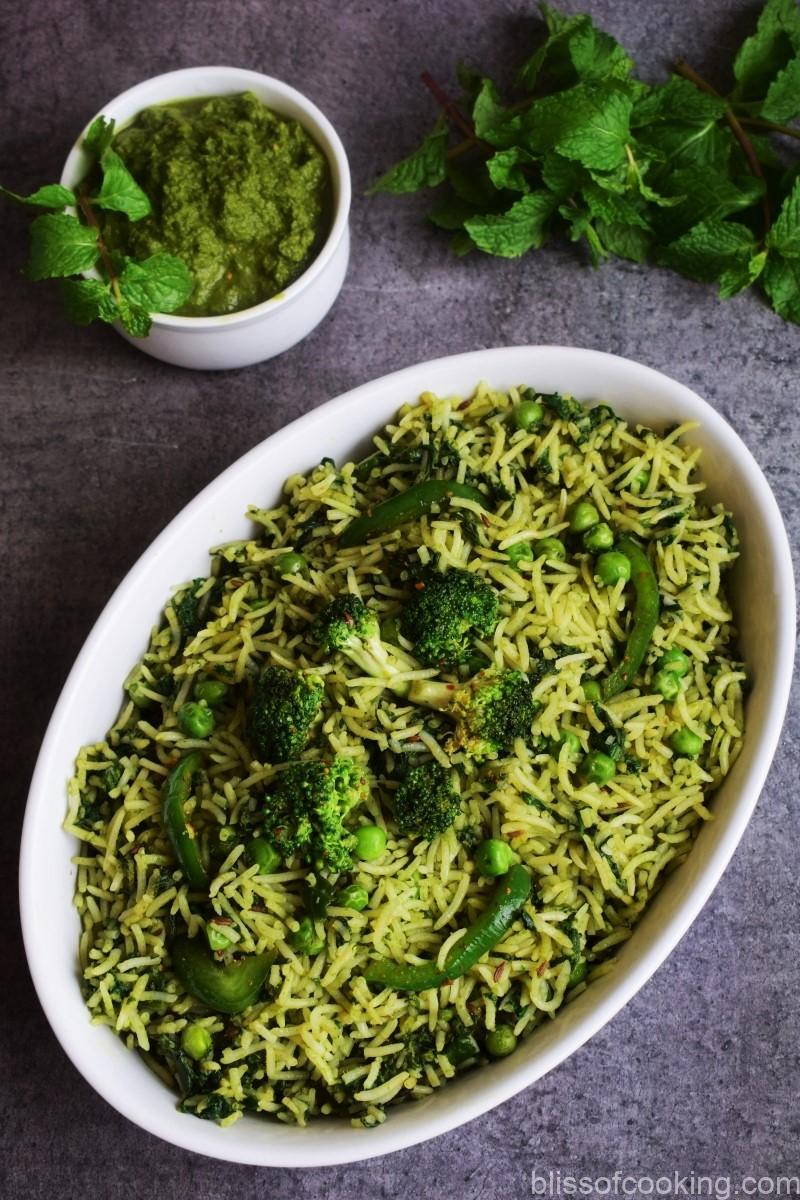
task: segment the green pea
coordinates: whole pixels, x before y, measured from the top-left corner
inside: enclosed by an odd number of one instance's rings
[[[629,489],[637,495],[644,491],[648,484],[650,479],[650,470],[646,468],[642,468],[629,480]]]
[[[281,856],[275,847],[263,837],[254,837],[247,843],[246,852],[251,863],[258,866],[260,874],[273,874],[278,870],[282,862]]]
[[[474,861],[477,868],[482,875],[492,877],[503,875],[519,860],[518,856],[506,842],[495,838],[491,838],[483,841],[477,848]]]
[[[290,551],[282,554],[276,559],[274,564],[276,573],[280,576],[285,576],[298,575],[304,573],[308,567],[308,561],[305,556],[299,553]]]
[[[381,857],[386,847],[387,837],[385,830],[377,825],[362,825],[355,832],[355,853],[358,859],[365,861],[372,861]]]
[[[614,543],[614,535],[610,526],[605,522],[601,522],[588,531],[583,538],[583,543],[586,549],[592,552],[597,552],[610,549]]]
[[[300,953],[312,955],[318,954],[324,946],[324,941],[317,936],[314,923],[310,917],[304,917],[300,922],[297,930],[291,934],[290,943],[293,949]]]
[[[197,738],[206,738],[214,731],[215,725],[214,715],[206,702],[199,702],[189,701],[181,706],[177,714],[178,724],[183,733],[190,737]]]
[[[599,556],[595,565],[595,576],[603,585],[612,586],[621,580],[626,581],[630,580],[631,570],[630,560],[623,554],[617,551],[606,551]]]
[[[586,501],[579,501],[572,505],[569,511],[569,528],[571,532],[576,533],[583,532],[598,524],[600,517],[599,513],[594,505]]]
[[[535,400],[523,400],[513,409],[513,419],[518,429],[528,431],[541,423],[544,416],[544,409],[542,404]]]
[[[467,1031],[456,1036],[445,1048],[445,1053],[452,1065],[458,1066],[480,1055],[480,1047],[474,1036]]]
[[[356,883],[346,887],[339,893],[336,901],[340,906],[358,911],[362,911],[367,905],[369,901],[369,894],[364,886]]]
[[[611,757],[599,751],[592,751],[583,759],[582,773],[588,781],[601,785],[608,783],[616,773],[616,764]]]
[[[510,563],[515,567],[521,560],[533,560],[534,556],[534,552],[529,542],[522,541],[514,544],[507,549],[507,556]]]
[[[208,1030],[200,1024],[193,1023],[186,1026],[181,1033],[181,1047],[186,1054],[195,1061],[199,1061],[207,1057],[213,1045],[213,1040]]]
[[[677,647],[670,647],[661,657],[657,665],[660,671],[667,671],[680,677],[685,675],[691,670],[691,662],[688,656],[681,650]]]
[[[595,679],[589,679],[584,681],[582,686],[585,700],[589,703],[596,703],[601,701],[602,697],[602,691],[601,686]]]
[[[670,739],[669,744],[676,755],[683,757],[694,758],[700,753],[703,745],[703,739],[691,730],[684,727],[673,734]]]
[[[653,676],[652,683],[653,689],[657,692],[667,701],[672,701],[680,694],[681,688],[679,677],[677,674],[667,670],[660,670]]]
[[[226,700],[229,689],[226,683],[212,679],[205,679],[196,683],[194,689],[195,700],[206,703],[210,708],[216,708]]]
[[[559,747],[566,745],[571,755],[577,755],[582,749],[580,738],[572,731],[564,728],[560,733],[558,739],[558,743]]]
[[[510,1026],[501,1025],[487,1034],[485,1043],[487,1052],[492,1058],[500,1058],[508,1056],[517,1048],[517,1038]]]
[[[543,556],[548,559],[563,561],[567,556],[565,547],[562,541],[554,537],[547,537],[536,541],[534,548],[534,554],[538,558]]]

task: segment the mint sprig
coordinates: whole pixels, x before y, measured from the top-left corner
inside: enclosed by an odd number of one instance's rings
[[[595,266],[611,255],[666,266],[692,279],[716,284],[721,298],[728,298],[756,284],[783,318],[800,322],[800,163],[787,161],[789,150],[800,138],[800,127],[792,124],[800,115],[800,9],[796,0],[767,0],[754,31],[735,55],[728,95],[721,95],[684,62],[675,63],[670,79],[654,87],[636,78],[634,61],[614,38],[597,28],[588,14],[568,15],[542,3],[545,37],[518,69],[519,94],[508,104],[492,81],[468,66],[459,69],[460,97],[454,101],[427,72],[421,77],[441,109],[437,125],[418,149],[382,175],[370,191],[402,194],[428,187],[440,188],[440,196],[430,220],[450,233],[453,250],[460,255],[476,250],[513,259],[562,236],[585,246]]]
[[[96,320],[120,323],[131,336],[146,337],[152,325],[150,313],[171,312],[186,303],[194,286],[191,275],[180,258],[160,252],[143,261],[108,251],[96,209],[120,212],[135,222],[151,214],[150,201],[111,146],[115,122],[101,116],[92,123],[84,138],[84,147],[99,166],[99,186],[92,189],[86,180],[75,191],[58,184],[45,185],[26,197],[0,187],[0,192],[20,204],[52,210],[35,218],[31,225],[31,248],[25,274],[32,280],[59,278],[65,311],[75,323],[84,325]],[[94,269],[99,278],[74,278]],[[77,211],[74,215],[63,210],[70,207]]]

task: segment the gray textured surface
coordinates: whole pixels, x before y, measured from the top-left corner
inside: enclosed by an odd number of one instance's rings
[[[612,1024],[538,1085],[464,1130],[365,1166],[291,1174],[225,1166],[181,1152],[135,1129],[95,1096],[67,1061],[44,1022],[27,975],[15,920],[16,853],[25,792],[42,733],[66,671],[113,586],[168,519],[229,462],[294,416],[357,383],[420,359],[471,348],[527,342],[567,342],[616,351],[665,370],[699,390],[733,423],[762,465],[794,534],[798,529],[797,327],[786,326],[753,296],[720,305],[710,290],[667,274],[619,264],[593,274],[570,250],[552,250],[515,263],[476,258],[456,264],[436,235],[419,222],[417,201],[365,200],[361,192],[389,156],[410,146],[432,119],[430,102],[415,78],[426,65],[447,80],[458,57],[471,57],[491,69],[509,69],[534,26],[527,5],[466,0],[423,3],[180,0],[134,8],[102,0],[2,3],[0,179],[21,191],[56,177],[75,132],[105,100],[142,78],[179,66],[225,61],[284,77],[317,101],[339,129],[351,157],[355,190],[352,267],[333,314],[306,342],[279,360],[229,375],[195,375],[155,363],[103,328],[76,332],[62,321],[48,288],[18,278],[24,255],[24,218],[2,208],[3,325],[0,334],[4,596],[0,715],[7,772],[0,886],[5,917],[4,985],[0,993],[0,1194],[6,1196],[217,1197],[520,1196],[530,1195],[530,1169],[580,1174],[698,1172],[728,1175],[798,1172],[800,1135],[797,950],[798,715],[795,707],[756,816],[713,899],[666,965]],[[594,1],[586,6],[631,49],[651,77],[680,52],[714,76],[753,21],[755,7],[744,0]]]

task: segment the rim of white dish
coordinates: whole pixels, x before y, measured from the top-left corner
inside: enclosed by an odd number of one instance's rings
[[[202,95],[235,94],[229,85],[233,79],[239,84],[235,90],[247,90],[255,85],[267,87],[283,100],[294,104],[314,123],[315,129],[306,129],[325,154],[331,171],[333,198],[333,215],[328,236],[313,259],[299,277],[279,293],[258,304],[233,313],[214,316],[182,316],[160,313],[152,314],[153,324],[164,329],[188,329],[200,331],[246,324],[271,310],[292,302],[311,285],[333,256],[347,227],[351,202],[351,183],[348,159],[339,135],[324,113],[304,94],[279,79],[250,69],[217,65],[183,68],[144,80],[116,96],[100,109],[87,123],[68,154],[60,180],[63,186],[74,187],[84,162],[83,139],[93,120],[102,115],[114,117],[114,110],[138,102],[137,113],[153,104],[168,104],[172,100],[198,98]],[[148,99],[149,93],[158,91],[167,80],[176,86],[186,83],[174,96],[158,100]],[[213,83],[218,81],[222,90],[218,93],[192,93],[192,85],[201,79]],[[272,101],[264,101],[267,107],[273,107]]]
[[[794,581],[789,543],[778,506],[764,476],[749,450],[724,418],[692,390],[663,373],[628,359],[599,351],[557,346],[526,346],[470,352],[419,363],[360,386],[310,411],[264,440],[219,475],[172,520],[128,572],[107,603],[75,661],[48,725],[32,780],[24,822],[20,860],[20,904],[24,943],[34,985],[45,1013],[64,1051],[87,1081],[110,1105],[143,1129],[179,1147],[226,1161],[273,1167],[317,1167],[360,1161],[409,1147],[462,1126],[514,1096],[560,1064],[617,1014],[669,955],[705,905],[741,839],[764,784],[778,741],[791,685],[795,630]],[[761,737],[748,770],[739,783],[735,805],[702,873],[675,904],[671,915],[642,952],[637,964],[620,974],[609,992],[533,1059],[505,1072],[483,1076],[481,1086],[468,1089],[459,1106],[445,1109],[408,1104],[390,1114],[385,1124],[351,1140],[332,1126],[328,1137],[303,1139],[311,1130],[298,1130],[287,1145],[271,1145],[267,1128],[257,1143],[237,1141],[237,1125],[225,1129],[182,1116],[167,1132],[156,1114],[136,1096],[115,1090],[101,1056],[92,1052],[93,1043],[82,1045],[62,1012],[50,981],[47,948],[36,938],[37,848],[33,827],[38,808],[60,822],[63,810],[53,811],[53,796],[44,786],[58,744],[61,725],[70,706],[77,701],[83,674],[99,641],[137,580],[193,519],[193,515],[247,463],[258,460],[266,451],[280,460],[281,445],[324,419],[352,417],[353,443],[374,431],[378,418],[363,429],[371,395],[382,385],[400,389],[405,381],[439,370],[474,369],[474,380],[491,378],[505,360],[531,358],[530,373],[567,354],[597,368],[599,392],[604,367],[622,371],[644,391],[668,384],[677,404],[697,413],[739,471],[749,477],[774,546],[778,592],[775,643],[784,649],[770,684]]]

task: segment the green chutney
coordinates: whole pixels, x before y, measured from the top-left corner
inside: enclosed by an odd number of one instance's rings
[[[163,250],[181,258],[195,280],[189,301],[176,313],[186,316],[215,316],[244,310],[277,295],[301,275],[319,250],[329,230],[331,182],[327,158],[300,122],[272,112],[251,92],[168,103],[143,110],[115,136],[113,146],[151,201],[153,214],[135,223],[113,212],[104,213],[103,232],[108,248],[141,259]]]

